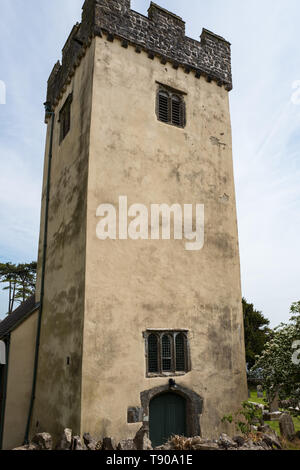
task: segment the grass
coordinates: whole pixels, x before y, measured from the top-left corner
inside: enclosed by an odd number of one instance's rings
[[[279,421],[267,421],[266,424],[268,424],[273,430],[277,432],[278,435],[280,435]],[[300,431],[300,419],[295,417],[293,417],[294,424],[295,428],[295,432],[296,432]]]
[[[251,390],[250,393],[251,397],[250,395],[249,401],[256,403],[262,404],[265,405],[267,404],[266,395],[264,391],[264,398],[258,398],[257,395],[257,391],[255,390]]]

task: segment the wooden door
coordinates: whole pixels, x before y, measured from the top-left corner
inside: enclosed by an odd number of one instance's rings
[[[173,393],[165,393],[152,399],[150,403],[150,420],[149,424],[150,430],[150,439],[154,448],[163,444],[173,435],[179,435],[186,436],[186,400],[182,397]]]

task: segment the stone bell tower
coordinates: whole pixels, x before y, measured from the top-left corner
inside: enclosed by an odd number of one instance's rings
[[[141,427],[156,446],[174,433],[214,437],[224,429],[221,420],[224,415],[235,411],[247,396],[237,223],[232,158],[231,128],[228,95],[232,88],[230,43],[204,28],[200,41],[185,36],[185,22],[179,17],[151,2],[147,17],[130,9],[130,0],[85,0],[81,23],[74,27],[64,47],[62,61],[55,65],[48,82],[48,130],[46,148],[37,298],[43,295],[36,391],[30,432],[49,431],[57,437],[66,426],[78,434],[88,432],[98,437],[133,438]],[[142,235],[130,238],[124,228],[132,219],[132,212],[126,222],[119,206],[120,200],[130,205],[141,204],[151,212],[151,205],[204,206],[204,236],[202,249],[188,251],[183,237],[146,237],[147,225]],[[117,236],[100,240],[101,204],[116,208]],[[167,218],[160,219],[163,231]],[[51,171],[48,179],[48,165],[51,160]]]

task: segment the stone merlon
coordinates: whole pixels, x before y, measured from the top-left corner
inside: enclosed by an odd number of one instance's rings
[[[198,79],[201,74],[206,76],[208,80],[215,80],[220,86],[224,85],[229,92],[232,88],[231,61],[230,43],[221,37],[203,28],[200,42],[185,36],[185,22],[178,16],[151,2],[147,17],[130,9],[130,0],[85,0],[83,7],[82,22],[74,26],[68,39],[63,49],[62,63],[56,63],[48,81],[47,101],[55,105],[70,75],[74,70],[88,45],[93,37],[106,35],[110,41],[115,37],[122,40],[123,46],[132,45],[137,46],[137,52],[143,50],[149,53],[151,58],[157,56],[161,58],[163,62],[170,61],[175,67],[180,66],[184,67],[187,72],[194,71]]]

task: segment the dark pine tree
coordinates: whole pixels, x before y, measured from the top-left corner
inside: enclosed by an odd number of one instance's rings
[[[255,357],[263,352],[266,342],[270,339],[271,331],[268,327],[270,323],[268,319],[263,316],[262,312],[255,309],[253,304],[250,304],[243,298],[242,302],[243,306],[243,311],[245,334],[246,357],[246,361],[249,369],[255,364]]]

